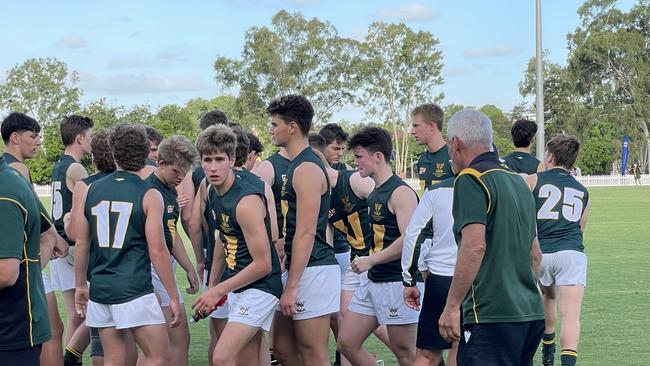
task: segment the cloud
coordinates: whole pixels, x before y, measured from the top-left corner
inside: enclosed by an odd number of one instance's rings
[[[88,43],[83,36],[74,35],[70,35],[60,39],[53,44],[54,47],[61,48],[76,49],[80,49],[88,47]]]
[[[302,7],[311,6],[317,5],[321,2],[318,0],[287,0],[287,2],[291,5],[299,7]]]
[[[520,50],[511,46],[511,45],[504,44],[502,45],[498,45],[491,47],[468,49],[463,52],[463,56],[467,58],[474,58],[495,57],[499,57],[506,56],[519,53]]]
[[[413,3],[394,8],[382,8],[379,13],[380,19],[391,20],[395,20],[407,22],[426,22],[435,20],[440,15],[437,11],[426,6],[420,3]]]
[[[7,71],[2,68],[0,68],[0,83],[5,83],[6,81],[7,75]]]
[[[92,92],[98,92],[116,95],[129,95],[151,93],[162,93],[193,92],[209,90],[210,86],[204,80],[196,76],[158,76],[143,74],[123,74],[111,75],[99,78],[91,74],[80,72],[80,83],[83,89]]]
[[[108,61],[107,68],[110,70],[130,69],[137,68],[155,67],[163,65],[159,62],[149,61],[137,56],[130,57],[129,56],[125,57],[118,57],[112,58]]]
[[[156,53],[156,59],[162,61],[174,62],[175,61],[183,61],[187,59],[187,55],[190,51],[188,45],[180,44],[182,45],[172,46],[168,47]]]
[[[127,16],[122,16],[115,18],[115,22],[116,21],[120,23],[131,23],[133,21],[132,18],[131,18]]]

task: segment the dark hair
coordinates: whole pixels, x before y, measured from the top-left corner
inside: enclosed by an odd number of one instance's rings
[[[230,158],[234,157],[237,144],[237,137],[230,127],[226,125],[213,125],[202,131],[197,138],[196,145],[198,151],[201,157],[205,155],[221,152],[225,153]]]
[[[303,135],[307,135],[312,126],[312,121],[314,114],[314,110],[309,100],[302,96],[298,95],[286,95],[271,102],[267,108],[267,113],[271,116],[277,115],[279,117],[287,124],[294,120],[299,127],[299,128]]]
[[[514,145],[519,148],[524,148],[530,146],[532,140],[535,136],[537,131],[537,126],[535,122],[524,119],[516,120],[511,129],[511,133]]]
[[[38,122],[33,118],[22,113],[12,112],[3,120],[1,127],[1,132],[2,138],[5,144],[9,143],[10,136],[15,132],[20,133],[26,131],[30,131],[34,133],[40,133],[41,128]]]
[[[335,123],[329,123],[322,127],[319,133],[324,139],[327,146],[335,141],[339,143],[344,143],[348,140],[348,135],[339,124]]]
[[[444,112],[442,108],[438,105],[434,103],[427,103],[418,106],[412,111],[411,115],[412,117],[418,115],[422,116],[426,122],[432,124],[436,124],[438,128],[442,133],[444,121]]]
[[[85,134],[88,130],[92,128],[94,124],[92,119],[83,116],[75,115],[71,115],[63,118],[63,119],[60,125],[60,132],[62,141],[65,146],[70,146],[75,142],[76,136]]]
[[[110,142],[110,138],[112,133],[111,129],[103,128],[93,132],[91,143],[92,157],[93,163],[99,172],[109,173],[114,172],[116,168],[113,156],[113,151]]]
[[[546,145],[547,151],[553,155],[554,161],[554,165],[563,167],[570,170],[573,166],[577,158],[580,146],[580,141],[574,136],[561,134],[552,138]]]
[[[228,125],[228,118],[225,113],[217,109],[215,109],[205,113],[200,119],[199,124],[200,130],[204,130],[208,127],[215,125]]]
[[[164,138],[164,137],[160,131],[153,127],[146,125],[145,124],[145,129],[147,137],[147,138],[150,142],[154,142],[158,146]]]
[[[367,150],[371,153],[379,152],[383,155],[386,162],[389,163],[390,161],[393,148],[392,145],[392,140],[390,134],[385,129],[377,127],[370,126],[363,128],[354,135],[348,142],[348,149],[351,150],[357,147],[361,147]]]
[[[248,157],[249,147],[249,142],[248,137],[245,131],[241,127],[235,126],[231,126],[232,131],[234,132],[236,137],[235,160],[235,166],[239,167],[243,166],[246,162]]]
[[[326,140],[325,139],[320,133],[310,132],[308,136],[309,145],[314,149],[322,153],[324,153],[325,150],[327,146]]]
[[[258,155],[262,153],[264,149],[263,145],[257,136],[251,132],[247,132],[247,136],[249,140],[249,148],[248,152],[251,153],[249,152],[255,151]]]
[[[111,135],[110,140],[116,165],[119,165],[122,169],[133,172],[141,170],[144,166],[145,162],[150,150],[150,146],[145,129],[142,125],[130,124],[122,124],[116,126]]]

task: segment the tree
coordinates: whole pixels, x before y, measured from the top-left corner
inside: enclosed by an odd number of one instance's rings
[[[32,58],[12,68],[7,75],[6,83],[0,86],[0,108],[29,114],[38,120],[40,124],[44,127],[77,109],[79,105],[79,99],[83,92],[78,86],[79,81],[78,74],[74,71],[69,71],[65,63],[54,58]]]
[[[494,105],[485,105],[479,109],[492,121],[493,133],[493,142],[501,156],[508,154],[514,150],[514,145],[510,138],[511,122],[501,109]]]
[[[442,71],[442,52],[437,49],[438,41],[431,33],[422,31],[416,32],[404,24],[388,24],[380,22],[375,22],[370,25],[365,41],[361,45],[361,71],[362,81],[361,88],[364,104],[368,109],[368,118],[387,122],[391,127],[395,145],[396,159],[396,172],[403,175],[408,167],[409,153],[409,139],[408,126],[412,109],[417,105],[427,102],[439,102],[444,94],[435,92],[435,88],[443,83]]]
[[[192,140],[196,139],[199,133],[198,121],[193,117],[188,108],[181,107],[175,104],[162,106],[152,117],[149,124],[160,131],[163,135],[167,137],[180,134],[185,136]]]
[[[357,41],[339,37],[336,29],[330,22],[323,22],[315,18],[307,21],[300,13],[290,14],[283,10],[273,16],[271,27],[253,27],[246,32],[244,47],[240,61],[218,56],[214,65],[217,83],[226,88],[235,88],[239,90],[239,104],[247,109],[250,113],[265,117],[264,109],[269,101],[283,95],[292,94],[301,94],[311,101],[315,111],[315,122],[327,121],[338,108],[354,100],[354,93],[358,85],[358,78],[355,74],[357,60]]]

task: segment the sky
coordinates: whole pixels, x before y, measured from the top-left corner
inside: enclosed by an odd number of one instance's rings
[[[0,83],[4,82],[8,71],[31,57],[55,57],[79,73],[84,103],[103,98],[111,104],[128,106],[146,104],[155,109],[164,104],[182,104],[196,97],[210,98],[228,92],[219,88],[214,79],[213,63],[218,56],[240,58],[245,32],[252,27],[269,26],[273,15],[282,9],[301,13],[307,18],[315,17],[333,24],[341,36],[362,39],[372,21],[405,22],[410,28],[431,32],[440,42],[439,47],[443,54],[445,83],[434,92],[446,94],[442,104],[459,104],[477,106],[494,104],[507,111],[523,100],[517,89],[529,61],[535,52],[535,0],[503,0],[481,1],[460,0],[416,1],[359,0],[355,1],[302,0],[136,1],[132,0],[90,1],[0,0],[3,27],[0,36]],[[543,1],[543,47],[550,52],[550,61],[564,64],[567,56],[566,35],[580,25],[576,11],[583,1],[573,0]],[[335,115],[335,119],[360,120],[364,111],[347,105]],[[623,0],[617,6],[626,9],[633,5],[633,0]]]

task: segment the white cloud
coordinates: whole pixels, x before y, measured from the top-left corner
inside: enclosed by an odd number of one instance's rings
[[[83,36],[75,35],[70,35],[60,39],[53,44],[54,47],[61,48],[76,49],[80,49],[88,47],[88,43]]]
[[[141,68],[161,66],[161,64],[153,61],[149,61],[137,56],[128,56],[124,57],[118,57],[112,58],[108,61],[107,68],[110,70],[117,70],[126,69]]]
[[[99,78],[91,74],[80,72],[80,83],[83,89],[92,92],[99,92],[114,95],[128,95],[150,93],[158,93],[195,92],[208,90],[211,87],[204,80],[196,76],[162,76],[142,74],[117,74]]]
[[[288,3],[294,6],[301,7],[317,5],[321,2],[318,0],[287,0]]]
[[[500,57],[515,54],[520,52],[520,50],[511,46],[512,45],[503,44],[490,47],[468,49],[463,52],[463,56],[469,58],[497,57]]]
[[[435,20],[440,15],[437,11],[426,6],[420,3],[413,3],[394,8],[382,8],[379,13],[380,18],[386,20],[395,20],[407,22],[426,22]]]

